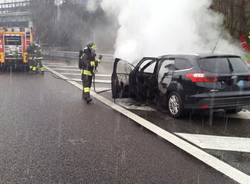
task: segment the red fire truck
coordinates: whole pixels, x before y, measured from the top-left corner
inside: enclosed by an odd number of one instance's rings
[[[0,68],[3,70],[8,69],[6,68],[12,67],[16,69],[19,68],[24,70],[28,68],[27,49],[30,44],[32,41],[32,30],[29,28],[0,28]]]

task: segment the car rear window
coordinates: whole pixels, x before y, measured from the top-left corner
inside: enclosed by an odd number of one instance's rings
[[[220,74],[229,74],[233,72],[236,73],[243,73],[248,72],[248,70],[246,64],[240,58],[236,57],[231,57],[233,58],[204,58],[199,60],[198,62],[201,69],[202,70],[213,73]]]
[[[229,58],[229,60],[232,66],[233,70],[233,72],[238,73],[244,73],[249,72],[248,67],[244,61],[240,58]]]
[[[189,69],[193,67],[192,65],[188,60],[180,58],[176,58],[175,65],[175,69],[178,70],[182,70]]]
[[[202,70],[207,71],[213,73],[220,73],[227,74],[231,73],[229,64],[227,58],[203,58],[205,59],[200,59],[199,61],[199,65]]]

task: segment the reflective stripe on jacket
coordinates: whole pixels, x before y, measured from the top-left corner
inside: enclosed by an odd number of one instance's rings
[[[90,93],[90,89],[91,88],[87,87],[83,89],[84,91],[84,93]]]
[[[83,75],[92,76],[92,72],[88,70],[81,70],[81,74]]]

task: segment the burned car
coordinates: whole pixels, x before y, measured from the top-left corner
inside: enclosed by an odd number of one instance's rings
[[[140,101],[148,101],[167,108],[171,116],[177,118],[183,115],[186,111],[201,109],[201,110],[222,109],[227,112],[236,113],[240,111],[245,106],[250,105],[250,71],[245,61],[242,60],[239,56],[233,55],[165,55],[167,56],[155,57],[146,57],[141,59],[136,66],[133,66],[127,62],[121,59],[115,59],[112,76],[112,95],[114,99],[119,98],[133,98]]]

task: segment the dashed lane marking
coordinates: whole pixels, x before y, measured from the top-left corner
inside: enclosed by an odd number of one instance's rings
[[[77,69],[65,68],[55,67],[57,68],[53,68],[53,70],[58,71],[68,71],[79,72],[80,70],[76,68]]]
[[[55,65],[46,64],[46,66],[53,68],[76,68],[77,70],[78,66],[74,65],[69,65],[55,64],[57,65],[53,64]]]
[[[74,69],[64,68],[60,68],[63,66],[59,65],[45,65],[49,67],[51,66],[55,66],[57,68],[54,68],[52,67],[53,70],[58,71],[69,71],[68,73],[61,73],[62,75],[77,76],[81,76],[80,71],[76,66],[68,66],[66,67],[76,68]],[[95,81],[96,83],[111,84],[111,80],[97,79],[95,79]],[[96,77],[111,77],[111,75],[107,74],[95,74]],[[79,78],[70,78],[68,79],[74,81],[78,82],[80,82],[83,81]],[[76,73],[69,73],[70,71],[72,72],[78,72]]]
[[[63,75],[77,76],[81,76],[81,74],[79,73],[60,73]],[[96,77],[111,77],[111,75],[107,74],[95,74]]]
[[[59,62],[55,63],[47,62],[42,62],[47,66],[51,67],[56,66],[54,67],[61,66],[72,66],[77,67],[77,65],[76,64],[72,64],[65,62]]]
[[[105,80],[95,79],[95,83],[100,83],[107,84],[111,84],[111,80]],[[82,82],[82,80],[78,78],[70,78],[69,80],[75,81],[78,82]]]
[[[78,72],[79,75],[80,70],[76,68],[75,69],[69,68],[62,68],[58,67],[56,68],[52,68],[53,70],[58,71],[62,73],[63,73],[76,72],[74,73]],[[111,75],[105,75],[105,77],[111,77]]]
[[[78,72],[79,73],[62,73],[60,74],[65,75],[68,76],[66,75],[75,76],[80,76],[82,75]]]
[[[173,134],[161,128],[141,117],[135,114],[116,104],[102,96],[92,91],[92,96],[107,106],[120,113],[137,123],[144,127],[150,131],[161,137],[167,141],[173,144],[187,153],[193,156],[211,167],[231,178],[239,183],[245,184],[249,184],[250,182],[250,176],[249,176],[241,171],[224,162],[202,150]],[[69,82],[69,83],[82,90],[82,86],[78,83],[74,81],[69,81],[68,78],[53,70],[48,67],[45,66],[47,69],[49,71],[61,78]]]
[[[227,151],[244,152],[250,153],[250,138],[231,137],[223,136],[206,135],[196,134],[178,133],[174,133],[177,135],[194,144],[204,149],[219,150]]]
[[[109,92],[112,90],[110,88],[100,87],[96,87],[96,91],[98,92],[99,91],[104,91]],[[94,91],[94,90],[93,86],[91,89]],[[109,89],[110,91],[108,91]]]

